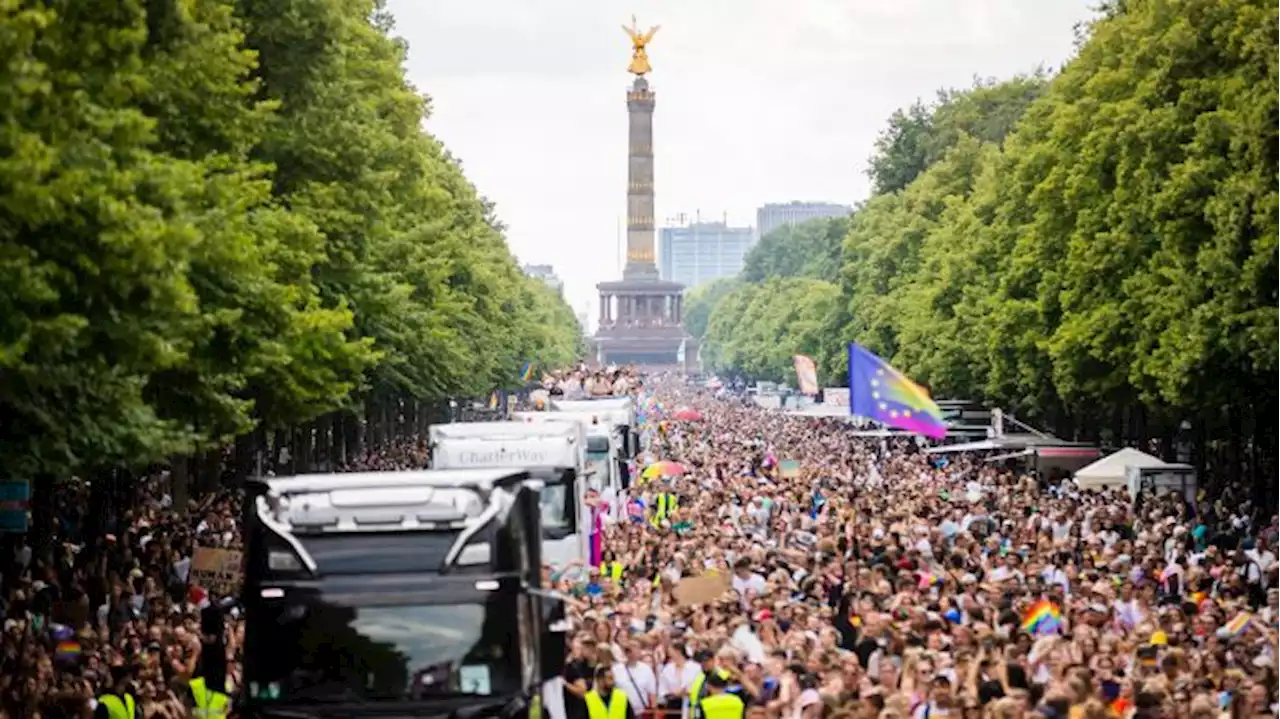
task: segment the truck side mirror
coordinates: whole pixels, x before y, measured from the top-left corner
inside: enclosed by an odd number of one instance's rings
[[[541,599],[543,606],[543,633],[540,650],[541,658],[541,681],[546,682],[562,676],[567,661],[568,651],[567,644],[570,626],[566,616],[566,606],[563,600],[545,596]]]

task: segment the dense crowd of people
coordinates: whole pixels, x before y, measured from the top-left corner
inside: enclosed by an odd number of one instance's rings
[[[580,367],[548,375],[530,400],[630,394],[638,398],[645,451],[628,494],[600,504],[604,556],[601,566],[558,568],[552,580],[570,598],[574,628],[562,699],[567,719],[613,718],[601,696],[625,696],[627,716],[780,717],[784,719],[983,717],[1256,717],[1276,714],[1277,536],[1275,508],[1253,507],[1236,488],[1206,484],[1194,505],[1170,494],[1133,502],[1125,492],[1082,493],[1069,482],[1052,487],[1016,469],[963,458],[934,463],[911,438],[854,436],[844,422],[792,417],[674,381],[644,383],[630,371]],[[100,699],[127,685],[141,717],[188,717],[194,703],[191,677],[225,673],[227,692],[237,692],[243,632],[233,584],[205,580],[207,549],[234,553],[240,546],[238,496],[226,490],[175,508],[166,474],[138,483],[132,505],[108,509],[100,536],[88,536],[89,490],[82,482],[58,487],[56,542],[38,551],[13,534],[0,599],[0,717],[117,717]],[[347,469],[401,469],[426,466],[429,451],[417,437],[351,461]],[[643,467],[662,460],[679,467],[642,477]],[[696,409],[697,420],[674,420],[679,409]]]
[[[23,535],[12,535],[0,603],[4,619],[0,666],[0,718],[39,717],[46,719],[115,716],[98,699],[118,687],[129,686],[139,716],[168,718],[189,717],[190,692],[186,682],[201,662],[209,663],[201,612],[225,599],[191,580],[198,547],[234,551],[239,547],[238,500],[231,492],[218,492],[179,510],[172,501],[166,473],[138,482],[130,506],[106,508],[101,523],[89,522],[91,493],[89,484],[73,480],[56,487],[54,543],[40,549],[30,546]],[[238,614],[233,611],[219,646],[233,682],[240,649]],[[88,534],[95,525],[107,530],[95,535]]]
[[[560,575],[560,589],[577,597],[580,618],[564,694],[569,719],[598,719],[589,690],[597,680],[621,691],[633,713],[658,710],[687,716],[693,703],[707,719],[737,715],[703,707],[708,696],[737,695],[747,716],[928,718],[945,716],[1158,717],[1271,716],[1275,715],[1277,583],[1275,508],[1252,507],[1234,488],[1215,486],[1193,505],[1172,494],[1132,501],[1126,491],[1080,492],[1069,481],[1052,487],[1016,469],[963,458],[935,463],[911,439],[855,437],[843,421],[791,417],[685,387],[667,386],[640,399],[647,408],[648,462],[676,462],[679,475],[638,484],[624,506],[606,507],[603,567]],[[679,407],[697,408],[698,421],[669,421]]]
[[[108,515],[90,523],[92,495],[89,483],[73,480],[56,487],[54,541],[39,552],[23,534],[4,535],[9,544],[0,587],[0,613],[5,618],[0,643],[0,719],[77,719],[88,716],[110,718],[100,699],[127,685],[139,717],[170,719],[189,716],[194,703],[190,678],[207,675],[221,653],[227,693],[236,694],[244,632],[233,583],[201,579],[217,575],[214,569],[202,574],[201,558],[221,556],[208,550],[238,551],[241,547],[239,493],[224,490],[182,507],[175,506],[169,473],[159,472],[135,484],[132,497],[119,507],[95,508]],[[425,436],[398,436],[333,468],[337,471],[393,471],[428,467],[429,450]],[[583,368],[550,374],[542,381],[562,397],[561,382],[571,397],[579,397],[586,379],[586,396],[601,396],[603,387],[630,373],[617,369],[591,373]],[[578,390],[570,388],[570,377],[578,379]],[[93,537],[91,526],[104,529]]]

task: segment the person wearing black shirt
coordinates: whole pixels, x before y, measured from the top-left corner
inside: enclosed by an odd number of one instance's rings
[[[572,642],[571,651],[562,674],[564,685],[564,711],[567,719],[587,719],[588,715],[584,696],[593,686],[595,668],[587,655],[584,644],[580,638]]]

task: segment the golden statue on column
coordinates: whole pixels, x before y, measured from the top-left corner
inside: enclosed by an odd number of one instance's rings
[[[633,50],[632,58],[628,68],[629,73],[639,76],[644,76],[652,70],[646,51],[646,47],[661,26],[653,26],[646,32],[642,33],[638,28],[635,16],[632,16],[632,23],[630,27],[623,25],[623,29],[631,39]]]

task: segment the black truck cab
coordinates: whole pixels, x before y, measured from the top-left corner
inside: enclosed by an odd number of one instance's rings
[[[563,604],[543,589],[538,486],[524,470],[491,470],[439,470],[312,475],[253,481],[246,503],[245,579],[242,598],[246,614],[242,712],[251,717],[526,717],[544,681],[559,675],[564,662]]]

